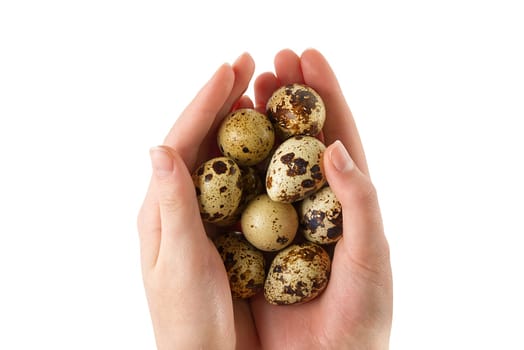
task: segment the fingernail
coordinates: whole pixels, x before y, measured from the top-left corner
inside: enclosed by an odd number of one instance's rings
[[[333,165],[339,172],[344,173],[348,172],[353,169],[354,163],[349,154],[344,146],[341,141],[338,140],[334,142],[334,146],[331,150],[329,156],[330,160]]]
[[[158,176],[163,177],[169,175],[173,172],[173,166],[174,166],[172,157],[167,150],[161,147],[162,146],[158,146],[150,149],[150,155],[152,164],[153,172]]]

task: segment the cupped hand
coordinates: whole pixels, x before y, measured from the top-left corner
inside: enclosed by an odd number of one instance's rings
[[[328,182],[342,205],[343,211],[343,237],[336,243],[330,280],[326,289],[317,299],[304,304],[284,306],[277,306],[268,304],[262,295],[258,295],[250,302],[261,345],[266,349],[387,349],[392,319],[392,282],[388,244],[384,233],[376,191],[370,179],[366,160],[361,141],[351,112],[344,98],[334,73],[323,56],[317,50],[306,50],[300,57],[290,50],[283,50],[275,56],[275,73],[264,73],[255,80],[255,106],[263,111],[271,93],[280,86],[291,83],[304,83],[315,89],[322,97],[326,106],[326,120],[322,135],[327,147],[324,156],[324,166]]]
[[[190,173],[210,155],[215,144],[215,131],[222,119],[238,101],[248,86],[254,70],[254,63],[250,55],[244,54],[231,66],[226,64],[220,67],[177,120],[161,146],[152,148],[150,152],[153,172],[149,188],[138,217],[138,227],[141,246],[141,257],[143,278],[158,348],[163,349],[234,349],[236,342],[235,320],[247,315],[241,326],[247,329],[248,339],[257,339],[256,333],[250,336],[254,329],[249,313],[249,308],[237,308],[239,316],[235,317],[227,276],[223,263],[214,246],[208,237],[201,219]]]
[[[233,106],[254,108],[250,99],[242,95],[248,85],[254,70],[254,64],[249,55],[243,55],[231,66],[222,66],[179,117],[162,145],[151,150],[153,174],[149,188],[138,218],[144,282],[157,342],[158,348],[255,349],[262,347],[268,349],[331,349],[387,348],[391,324],[392,304],[392,287],[388,245],[384,235],[376,193],[370,179],[362,146],[353,118],[331,69],[321,54],[314,50],[306,50],[300,58],[290,50],[284,50],[275,57],[276,74],[264,73],[255,81],[255,96],[256,108],[263,111],[270,94],[281,85],[294,82],[306,83],[319,92],[326,104],[327,118],[322,135],[328,147],[325,153],[324,162],[327,179],[341,203],[344,211],[344,236],[336,245],[329,285],[320,297],[306,304],[286,306],[274,306],[267,303],[261,294],[249,301],[231,299],[227,277],[223,264],[202,223],[190,174],[200,163],[209,158],[214,147],[216,127]]]

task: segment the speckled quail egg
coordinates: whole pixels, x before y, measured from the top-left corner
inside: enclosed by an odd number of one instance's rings
[[[269,99],[266,106],[266,112],[271,121],[275,126],[277,133],[284,139],[294,135],[306,135],[315,136],[320,132],[324,124],[326,116],[325,106],[320,96],[315,90],[308,86],[296,83],[283,86],[275,91]]]
[[[262,252],[257,250],[248,242],[244,238],[241,233],[235,232],[228,232],[218,236],[214,240],[215,245],[224,263],[228,275],[232,296],[236,298],[250,298],[263,288],[265,277],[265,260]]]
[[[232,158],[241,166],[250,166],[255,165],[265,159],[269,154],[273,147],[275,140],[274,127],[267,116],[252,109],[239,109],[230,113],[222,122],[219,128],[217,136],[217,140],[219,148],[223,155]]]
[[[312,242],[320,244],[327,244],[336,242],[342,237],[342,207],[331,188],[325,187],[304,199],[297,207],[300,223],[300,230],[306,239]]]
[[[278,253],[272,261],[264,286],[264,295],[267,301],[272,304],[282,305],[299,303],[303,303],[311,300],[318,296],[324,290],[327,285],[329,278],[331,263],[328,253],[321,247],[311,242],[304,242],[304,243],[292,245]]]
[[[298,227],[298,217],[295,209],[292,204],[284,203],[274,202],[265,194],[261,194],[253,199],[247,206],[242,214],[241,223],[242,230],[247,240],[257,248],[264,251],[277,251],[291,244],[296,234]]]
[[[242,196],[241,171],[237,164],[232,159],[225,157],[218,157],[209,160],[202,164],[195,172],[192,177],[196,192],[202,219],[207,222],[214,223],[226,220],[235,214],[241,202]]]
[[[245,205],[248,203],[258,195],[263,193],[265,191],[265,187],[263,182],[256,170],[252,167],[241,167],[243,193],[242,204]]]
[[[260,178],[256,170],[252,167],[240,167],[241,175],[241,180],[242,196],[238,207],[234,214],[230,215],[227,219],[214,223],[218,226],[223,227],[231,226],[237,223],[240,219],[242,212],[248,203],[254,198],[258,195],[263,193],[265,189],[263,182]]]
[[[272,200],[286,203],[290,203],[298,201],[315,192],[325,184],[326,180],[324,175],[322,158],[325,147],[323,143],[314,137],[308,136],[294,136],[283,142],[277,149],[271,159],[266,175],[266,189],[267,193]]]

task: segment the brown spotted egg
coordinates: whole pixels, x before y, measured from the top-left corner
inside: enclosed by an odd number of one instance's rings
[[[265,261],[263,253],[254,248],[250,243],[245,240],[241,233],[228,232],[215,238],[214,243],[224,263],[228,275],[231,292],[233,297],[238,298],[250,298],[263,288],[265,277]]]
[[[258,195],[263,193],[265,191],[265,187],[263,182],[255,168],[251,167],[241,167],[242,178],[243,198],[242,203],[244,206],[248,203]]]
[[[320,244],[327,244],[336,242],[342,237],[342,208],[334,193],[330,187],[325,187],[317,192],[307,197],[297,206],[300,222],[300,230],[306,239],[312,242]]]
[[[264,295],[267,301],[272,304],[283,305],[307,302],[315,298],[326,288],[329,278],[331,263],[328,253],[321,247],[310,242],[305,242],[300,244],[295,244],[279,252],[272,261],[264,286]]]
[[[242,189],[241,172],[238,166],[232,159],[225,157],[218,157],[207,161],[197,168],[192,177],[196,192],[202,219],[207,222],[215,223],[227,220],[236,213],[242,198]]]
[[[325,121],[326,116],[326,112],[324,104],[320,96],[315,90],[308,86],[296,83],[283,86],[275,91],[269,99],[266,106],[266,112],[271,121],[275,126],[277,133],[284,139],[294,135],[308,135],[315,136],[321,131]]]
[[[265,194],[261,194],[250,201],[242,214],[241,221],[242,231],[247,240],[257,248],[264,251],[277,251],[289,245],[295,237],[298,227],[298,217],[295,209],[292,204],[286,203],[274,202]]]
[[[277,148],[270,161],[266,175],[266,189],[267,193],[272,200],[280,202],[289,203],[298,201],[315,192],[325,184],[326,180],[324,175],[322,158],[325,147],[323,143],[314,137],[308,136],[295,136],[286,140]]]
[[[235,213],[231,215],[226,219],[215,223],[218,226],[223,227],[232,226],[238,222],[244,209],[249,202],[258,195],[264,192],[265,188],[263,182],[260,178],[256,170],[252,167],[240,167],[241,174],[241,178],[242,196],[238,207]]]
[[[232,158],[241,166],[250,166],[255,165],[265,159],[269,154],[273,147],[275,140],[275,135],[273,126],[267,116],[252,109],[239,109],[232,112],[224,119],[219,128],[217,136],[217,140],[219,148],[223,155]]]

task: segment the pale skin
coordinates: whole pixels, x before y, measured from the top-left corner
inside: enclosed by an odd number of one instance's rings
[[[364,151],[353,117],[335,76],[326,59],[316,50],[308,49],[299,56],[287,48],[275,55],[275,72],[262,73],[254,82],[255,102],[243,95],[254,73],[254,62],[248,54],[241,55],[233,65],[223,64],[182,113],[160,146],[151,149],[153,175],[138,219],[143,277],[158,349],[388,349],[392,319],[392,280],[388,244],[384,232],[376,191],[371,181]],[[282,85],[295,82],[310,85],[323,97],[326,107],[327,117],[322,136],[327,147],[324,158],[325,176],[343,207],[343,238],[336,243],[330,280],[326,289],[317,299],[301,305],[277,306],[268,304],[261,293],[249,300],[232,300],[223,263],[209,237],[214,232],[202,224],[190,173],[202,162],[208,159],[216,142],[215,133],[220,122],[232,108],[254,108],[264,112],[266,102],[274,90]]]

